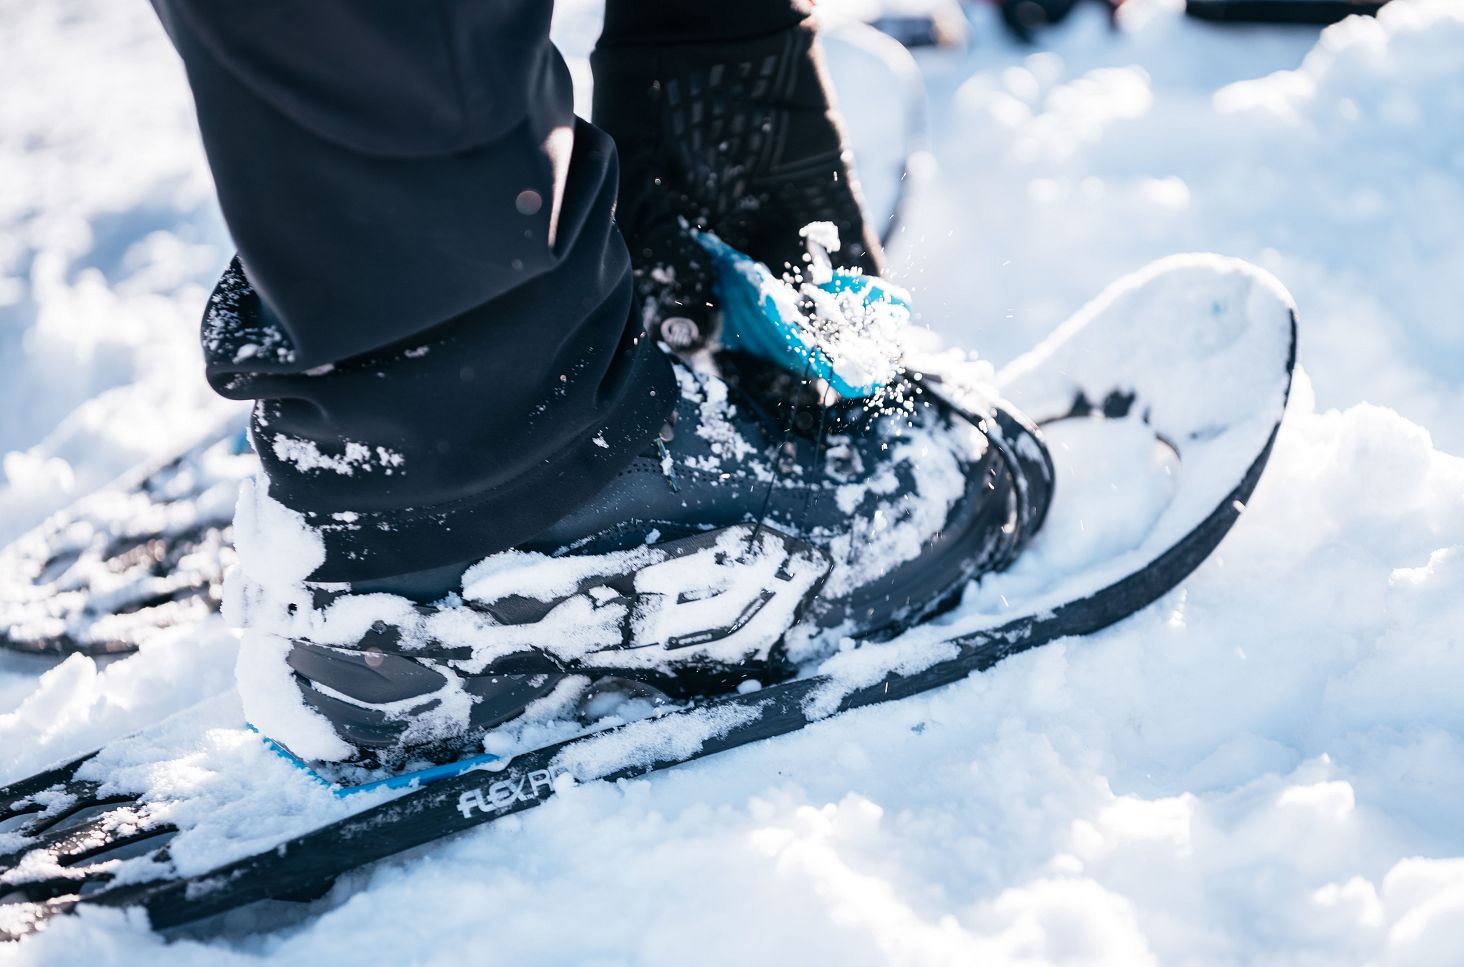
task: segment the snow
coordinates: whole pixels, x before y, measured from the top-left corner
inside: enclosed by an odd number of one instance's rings
[[[200,312],[229,249],[191,116],[192,106],[182,73],[155,22],[121,5],[64,1],[41,8],[22,3],[5,3],[0,85],[11,93],[0,105],[0,370],[0,471],[0,541],[9,541],[40,519],[147,457],[163,455],[190,437],[199,436],[236,405],[216,398],[201,379],[179,380],[175,374],[202,371],[197,336]]]
[[[332,762],[348,759],[354,750],[338,736],[324,717],[301,701],[290,669],[285,660],[292,646],[291,640],[279,636],[250,632],[244,636],[236,668],[236,682],[241,701],[243,720],[260,729],[262,733],[286,744],[291,752],[308,761]]]
[[[258,582],[274,587],[284,588],[302,581],[325,561],[324,543],[319,534],[306,525],[304,516],[269,497],[266,484],[247,478],[241,486],[235,513],[235,544],[241,567]],[[242,615],[230,622],[236,625],[245,623]],[[230,581],[231,598],[239,583]]]
[[[327,470],[343,476],[353,476],[357,469],[368,472],[381,467],[386,475],[390,475],[405,462],[402,454],[378,445],[374,450],[368,445],[348,440],[344,441],[343,451],[340,455],[323,453],[314,441],[303,440],[276,433],[271,438],[270,446],[277,459],[290,464],[303,473],[320,470]]]
[[[893,247],[898,279],[935,330],[1001,364],[1036,342],[1114,279],[1172,252],[1217,250],[1262,264],[1297,297],[1302,369],[1270,466],[1240,523],[1209,562],[1160,604],[1090,640],[1058,642],[932,694],[823,721],[796,735],[717,756],[648,779],[568,788],[543,807],[351,876],[306,916],[261,908],[167,945],[134,914],[92,910],[3,952],[14,963],[457,962],[472,954],[506,962],[1179,963],[1453,964],[1464,947],[1464,703],[1464,458],[1464,332],[1456,324],[1464,277],[1464,11],[1447,0],[1395,0],[1376,21],[1356,19],[1330,29],[1223,29],[1184,20],[1171,0],[1130,0],[1114,34],[1085,6],[1036,53],[1006,45],[981,5],[969,51],[926,54],[939,163]],[[63,0],[41,6],[7,2],[0,20],[0,100],[0,384],[1,538],[13,537],[134,462],[199,434],[227,411],[198,380],[197,313],[228,253],[193,132],[183,77],[146,5]],[[234,722],[234,637],[216,620],[152,640],[139,656],[107,663],[0,656],[0,782],[208,700],[167,727],[172,742],[195,734],[199,764],[231,763],[294,824],[310,819],[320,791],[231,728],[197,726]],[[557,17],[584,104],[595,12],[588,3],[563,3]],[[234,843],[193,842],[188,864],[271,840],[241,797]],[[1137,496],[1090,547],[1061,548],[1073,562],[1133,539],[1147,501]],[[1164,458],[1125,440],[1114,425],[1115,461],[1145,467],[1133,486],[1161,495]],[[148,778],[185,792],[199,771]]]
[[[845,398],[873,397],[871,405],[882,404],[888,387],[901,372],[901,355],[911,317],[908,295],[889,283],[832,265],[829,254],[841,248],[837,227],[831,222],[812,222],[799,230],[806,247],[806,267],[787,269],[782,275],[722,242],[713,232],[700,233],[697,240],[712,258],[721,305],[721,344],[757,355],[786,369],[824,379]]]
[[[973,56],[985,68],[972,74],[968,58],[938,56],[930,61],[942,177],[925,191],[895,247],[898,281],[912,290],[927,322],[948,333],[978,332],[980,353],[1002,363],[1036,342],[1112,279],[1175,251],[1218,251],[1255,262],[1285,281],[1305,315],[1302,356],[1323,408],[1344,407],[1363,399],[1389,406],[1433,430],[1446,451],[1464,452],[1464,330],[1455,323],[1464,294],[1464,239],[1456,225],[1464,200],[1459,131],[1464,124],[1464,88],[1459,81],[1459,5],[1446,1],[1394,4],[1384,17],[1353,19],[1323,33],[1301,28],[1222,28],[1177,17],[1177,0],[1129,5],[1117,36],[1090,10],[1065,27],[1050,51],[997,48],[978,30]]]
[[[831,569],[827,557],[786,543],[778,533],[749,523],[712,532],[713,540],[694,537],[603,554],[561,557],[511,550],[487,557],[464,573],[462,594],[447,596],[433,609],[420,609],[409,599],[386,593],[339,593],[319,602],[303,580],[324,553],[318,533],[301,516],[268,497],[262,487],[244,483],[236,527],[241,563],[228,577],[224,618],[244,631],[237,668],[238,688],[246,721],[305,760],[335,762],[348,759],[354,751],[303,698],[285,661],[294,640],[356,648],[375,626],[392,627],[403,654],[430,657],[441,685],[429,695],[419,692],[396,702],[368,706],[407,720],[406,740],[421,741],[460,737],[468,724],[472,703],[461,675],[481,675],[495,661],[529,651],[595,667],[665,669],[667,650],[673,649],[677,663],[708,661],[724,665],[766,660],[809,594]],[[525,615],[515,600],[542,604],[542,614]],[[384,660],[376,645],[364,649],[367,665]],[[627,630],[639,647],[621,651]],[[349,702],[357,701],[317,684],[329,696]],[[631,589],[611,580],[632,575]],[[322,591],[341,590],[341,585],[316,585]]]

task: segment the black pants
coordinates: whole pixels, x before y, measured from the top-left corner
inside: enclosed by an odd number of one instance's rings
[[[312,576],[318,580],[363,580],[464,561],[524,542],[593,494],[651,441],[675,398],[676,385],[667,363],[632,313],[629,255],[612,219],[617,177],[616,150],[604,133],[572,115],[569,72],[548,38],[551,6],[547,0],[152,0],[185,63],[222,209],[240,253],[211,298],[202,326],[208,379],[226,397],[257,400],[251,431],[274,497],[304,515],[326,538],[327,560]],[[716,35],[702,27],[720,4],[687,0],[612,0],[609,22],[653,38]],[[722,16],[777,25],[800,17],[790,0],[757,0]]]
[[[363,580],[466,561],[524,542],[593,495],[654,438],[677,394],[674,376],[633,310],[629,255],[612,218],[617,186],[616,148],[600,130],[573,116],[568,70],[549,40],[550,0],[152,0],[185,64],[222,209],[240,253],[209,301],[202,332],[209,381],[225,397],[256,400],[251,431],[274,498],[305,515],[326,539],[327,561],[311,576],[322,581]],[[759,34],[794,24],[806,14],[797,0],[608,0],[605,40],[670,43]]]

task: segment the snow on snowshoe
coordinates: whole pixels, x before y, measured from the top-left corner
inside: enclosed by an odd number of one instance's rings
[[[961,629],[987,626],[1072,601],[1167,554],[1202,515],[1218,507],[1235,486],[1241,466],[1260,473],[1286,401],[1295,354],[1294,312],[1288,294],[1276,279],[1243,261],[1208,255],[1170,256],[1117,282],[1037,346],[1005,367],[993,381],[997,395],[1020,402],[1023,412],[1041,427],[1055,466],[1056,492],[1043,530],[1009,572],[989,577],[963,604]],[[926,359],[938,388],[956,400],[980,400],[992,390],[980,367]],[[1244,510],[1242,496],[1231,511]]]
[[[1241,516],[1266,464],[1284,410],[1295,356],[1295,322],[1290,298],[1273,278],[1242,262],[1207,255],[1168,259],[1116,284],[1040,345],[989,381],[981,365],[952,356],[933,360],[927,390],[983,420],[994,443],[1003,436],[1003,421],[986,408],[993,396],[1009,396],[1045,425],[1059,473],[1044,527],[1013,566],[975,582],[957,608],[885,642],[809,655],[791,680],[704,701],[649,703],[624,714],[625,705],[587,726],[567,723],[564,708],[584,697],[551,692],[515,719],[516,728],[489,733],[483,754],[376,786],[349,796],[283,758],[243,727],[238,700],[228,696],[0,791],[0,933],[19,937],[76,905],[142,906],[157,930],[188,923],[262,899],[319,897],[344,871],[540,804],[577,783],[639,775],[787,732],[840,712],[897,699],[962,679],[1024,649],[1109,626],[1163,597],[1204,561]],[[1011,452],[1029,449],[1031,437],[1012,435]],[[1072,458],[1097,456],[1089,473]],[[1133,474],[1138,498],[1121,486]]]
[[[158,629],[196,622],[218,608],[224,570],[232,561],[231,521],[239,483],[258,466],[245,441],[242,422],[230,419],[173,459],[139,468],[74,503],[0,551],[0,648],[44,654],[113,654],[131,651]]]

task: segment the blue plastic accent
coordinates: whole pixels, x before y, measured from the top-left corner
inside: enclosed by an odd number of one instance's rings
[[[715,272],[714,291],[722,312],[722,343],[729,348],[735,348],[773,363],[796,375],[822,378],[844,398],[869,397],[882,388],[880,383],[853,385],[835,369],[834,364],[801,325],[802,316],[793,312],[791,318],[780,310],[773,293],[781,290],[794,299],[797,293],[766,266],[710,234],[700,232],[695,237],[712,258]],[[881,301],[910,311],[909,301],[882,280],[856,271],[834,268],[832,279],[817,286],[833,295],[848,292],[863,293],[863,304],[867,306]]]
[[[360,793],[384,788],[401,789],[423,786],[446,779],[453,778],[498,760],[499,756],[487,753],[462,759],[455,762],[399,774],[379,780],[352,786],[343,786],[326,779],[308,764],[285,747],[260,731],[250,723],[246,723],[246,727],[257,734],[271,751],[328,789],[339,799]]]

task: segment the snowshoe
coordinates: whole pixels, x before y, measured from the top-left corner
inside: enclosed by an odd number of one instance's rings
[[[132,651],[158,629],[196,622],[219,607],[224,569],[233,561],[231,525],[238,484],[258,466],[245,441],[243,421],[228,420],[177,457],[135,470],[63,510],[0,552],[0,648],[43,654],[113,654]]]
[[[188,923],[262,899],[317,896],[340,874],[378,859],[549,801],[577,783],[639,775],[788,732],[840,712],[906,697],[988,668],[1006,657],[1063,637],[1091,634],[1159,600],[1201,564],[1244,513],[1277,437],[1295,357],[1295,323],[1290,298],[1274,279],[1243,262],[1211,256],[1169,259],[1121,281],[1030,353],[995,376],[955,354],[929,360],[927,391],[974,412],[994,394],[1010,398],[1045,426],[1060,477],[1042,530],[1010,568],[982,576],[955,609],[881,644],[810,654],[790,680],[708,700],[624,703],[586,726],[571,713],[594,713],[572,678],[486,738],[479,755],[348,792],[280,757],[245,727],[238,700],[228,695],[74,761],[0,789],[0,933],[20,936],[78,905],[143,908],[157,930]],[[1001,421],[991,419],[987,435],[996,440]]]

